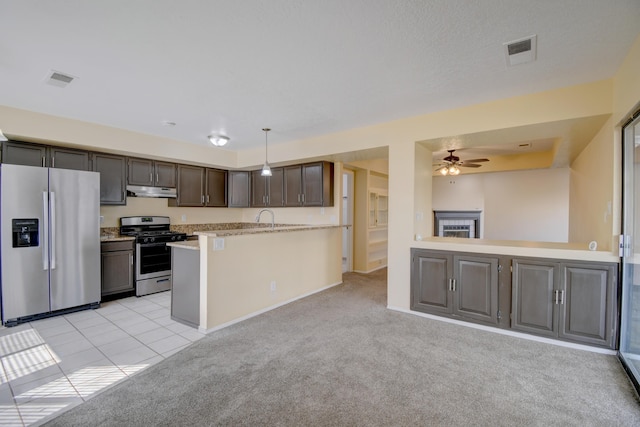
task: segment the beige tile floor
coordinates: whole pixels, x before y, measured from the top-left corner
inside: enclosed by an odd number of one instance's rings
[[[36,426],[88,399],[110,386],[127,378],[177,352],[205,335],[195,329],[170,319],[170,292],[163,292],[138,298],[134,297],[104,303],[97,310],[88,310],[27,323],[9,328],[0,328],[0,426]]]

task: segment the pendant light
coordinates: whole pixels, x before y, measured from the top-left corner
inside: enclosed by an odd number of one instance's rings
[[[268,128],[264,128],[262,129],[265,133],[265,162],[262,168],[261,175],[262,176],[272,176],[272,175],[271,169],[268,163],[268,143],[267,138],[268,132],[272,129]]]
[[[1,128],[0,130],[0,141],[4,142],[9,140],[8,139],[4,134],[3,135]]]

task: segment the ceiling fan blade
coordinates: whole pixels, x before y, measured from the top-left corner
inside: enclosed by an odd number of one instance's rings
[[[458,164],[459,167],[463,167],[476,168],[483,166],[479,164],[469,163],[465,163],[467,162]]]
[[[468,159],[463,162],[470,163],[487,162],[491,160],[484,158],[480,158],[478,159]]]

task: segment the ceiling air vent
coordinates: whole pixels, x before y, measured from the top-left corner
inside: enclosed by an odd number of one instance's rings
[[[72,76],[53,70],[49,74],[46,83],[54,86],[64,88],[76,78]]]
[[[508,66],[518,65],[536,60],[537,42],[537,35],[532,35],[524,38],[504,43],[506,60]]]

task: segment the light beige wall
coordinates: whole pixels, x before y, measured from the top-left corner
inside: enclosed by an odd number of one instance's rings
[[[100,206],[100,213],[104,218],[101,227],[119,227],[119,218],[127,216],[144,216],[148,215],[163,216],[169,216],[171,224],[195,224],[225,222],[238,222],[243,221],[243,216],[242,209],[224,208],[175,207],[169,207],[167,203],[168,199],[154,198],[128,197],[126,206]],[[186,215],[186,221],[182,220],[182,215]]]
[[[622,207],[621,203],[622,187],[620,169],[622,164],[621,139],[621,126],[623,121],[640,106],[640,37],[639,35],[612,81],[612,117],[605,124],[600,131],[572,164],[570,211],[570,241],[596,240],[599,250],[615,250],[620,229]]]
[[[496,240],[513,240],[555,242],[568,242],[569,212],[569,169],[542,169],[466,175],[433,178],[433,210],[483,210],[481,222],[481,238]]]
[[[569,241],[574,242],[585,242],[596,241],[599,250],[612,251],[614,230],[613,219],[613,208],[614,176],[619,169],[614,167],[614,132],[613,119],[609,119],[600,131],[572,164],[570,182],[570,216]]]
[[[0,122],[3,132],[17,140],[48,143],[91,150],[156,159],[161,159],[179,163],[186,163],[226,168],[234,168],[237,163],[237,156],[234,152],[205,145],[197,145],[178,141],[173,139],[138,133],[106,126],[27,111],[0,105]]]
[[[206,251],[206,292],[201,292],[202,301],[201,308],[205,309],[206,316],[201,316],[201,328],[209,330],[238,320],[282,303],[342,282],[341,261],[341,228],[234,236],[224,238],[224,250],[215,251],[211,250]],[[212,250],[213,239],[201,237],[201,248],[205,245]],[[270,283],[275,281],[276,291],[272,293]]]
[[[432,152],[420,144],[415,144],[415,159],[414,192],[413,196],[414,200],[414,214],[413,218],[414,228],[414,236],[426,237],[432,235],[433,225],[432,207],[433,197],[433,187],[432,183],[433,179],[431,174],[432,166]]]
[[[489,239],[558,242],[568,242],[569,192],[569,168],[557,169],[524,171],[486,174],[483,178],[485,184],[484,237]]]

